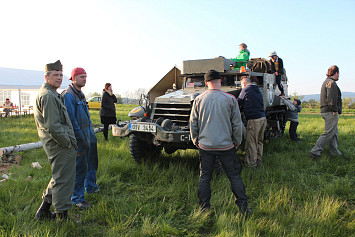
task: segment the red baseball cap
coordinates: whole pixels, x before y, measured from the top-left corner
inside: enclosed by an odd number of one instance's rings
[[[86,74],[86,71],[82,68],[76,67],[78,68],[74,68],[71,73],[71,78],[68,79],[71,80],[72,80],[73,77],[77,75],[84,74]]]

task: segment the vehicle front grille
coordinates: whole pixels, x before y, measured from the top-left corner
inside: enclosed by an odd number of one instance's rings
[[[151,119],[156,120],[159,118],[168,119],[172,120],[175,124],[182,127],[186,126],[187,128],[189,121],[189,119],[191,111],[191,104],[172,104],[154,103],[153,105],[153,109]]]

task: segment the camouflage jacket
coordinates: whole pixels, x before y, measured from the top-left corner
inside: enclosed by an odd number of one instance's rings
[[[64,148],[68,148],[72,145],[76,150],[77,146],[76,141],[72,125],[65,105],[62,96],[55,91],[50,85],[44,83],[40,89],[34,106],[34,116],[38,132],[39,137],[48,155],[49,148],[58,148],[58,146]]]

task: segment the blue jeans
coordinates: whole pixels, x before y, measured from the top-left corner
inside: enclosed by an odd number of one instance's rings
[[[99,189],[96,183],[96,174],[98,167],[97,141],[97,139],[94,133],[90,131],[90,138],[89,149],[80,147],[77,149],[76,166],[76,173],[75,186],[73,194],[71,199],[73,204],[79,203],[85,201],[84,195],[84,191],[91,193],[96,191]]]
[[[248,199],[245,192],[245,188],[242,179],[240,175],[241,171],[241,166],[236,153],[236,148],[231,149],[226,151],[208,151],[200,149],[199,148],[200,167],[200,176],[198,189],[198,193],[199,203],[202,209],[206,209],[210,208],[211,190],[210,186],[210,182],[212,178],[215,159],[219,158],[227,176],[231,184],[232,191],[236,199],[236,204],[241,210],[245,210],[248,206]]]
[[[297,129],[299,122],[294,122],[292,121],[290,122],[289,133],[291,140],[296,141],[298,141]]]

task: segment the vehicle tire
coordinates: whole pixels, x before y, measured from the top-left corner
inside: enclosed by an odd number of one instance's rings
[[[131,135],[129,139],[129,143],[130,153],[134,161],[138,162],[136,163],[140,163],[145,159],[157,159],[159,156],[161,152],[161,148],[156,146],[152,144],[148,144],[146,141],[139,139],[139,138],[136,134],[131,134]]]
[[[129,143],[130,153],[132,157],[137,163],[141,163],[143,159],[144,152],[145,142],[139,139],[136,134],[131,134],[129,138]]]

